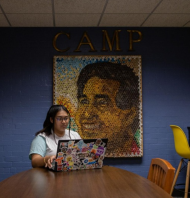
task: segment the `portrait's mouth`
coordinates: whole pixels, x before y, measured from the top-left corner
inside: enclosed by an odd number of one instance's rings
[[[84,131],[85,129],[88,130],[95,130],[100,128],[100,124],[96,123],[97,124],[93,123],[82,123],[82,125],[81,125]]]

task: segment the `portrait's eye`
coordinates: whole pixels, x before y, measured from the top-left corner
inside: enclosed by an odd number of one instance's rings
[[[87,98],[80,98],[79,101],[79,105],[82,105],[89,104],[89,100],[88,102]]]
[[[110,101],[109,99],[105,98],[100,98],[96,100],[96,106],[103,107],[105,107],[109,105]]]

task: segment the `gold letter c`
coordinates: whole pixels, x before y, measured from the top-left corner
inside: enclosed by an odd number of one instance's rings
[[[69,50],[69,47],[65,49],[61,49],[63,50],[57,48],[56,43],[58,36],[62,35],[60,34],[66,35],[70,40],[70,35],[66,33],[62,32],[61,32],[57,34],[56,34],[54,38],[53,39],[53,46],[56,51],[61,52],[65,52]]]

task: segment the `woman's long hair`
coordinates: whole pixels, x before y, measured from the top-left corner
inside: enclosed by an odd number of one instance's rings
[[[70,114],[66,107],[62,105],[52,105],[47,113],[46,118],[43,124],[43,129],[35,133],[37,134],[34,135],[38,136],[37,135],[44,132],[48,137],[51,133],[51,129],[54,129],[54,122],[56,114],[60,111],[63,110],[69,115],[69,137],[70,135]],[[54,119],[53,120],[53,123],[51,123],[50,118]]]

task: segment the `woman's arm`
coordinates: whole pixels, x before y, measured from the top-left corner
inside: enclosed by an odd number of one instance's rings
[[[52,161],[57,157],[53,155],[51,156],[46,156],[46,142],[44,137],[40,136],[36,136],[33,141],[32,141],[30,150],[29,157],[31,160],[32,166],[33,168],[40,167],[47,167],[51,168],[52,166]]]

